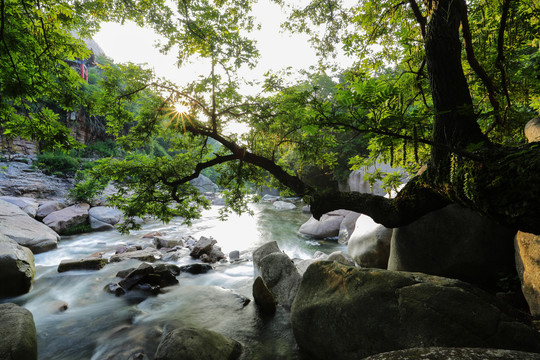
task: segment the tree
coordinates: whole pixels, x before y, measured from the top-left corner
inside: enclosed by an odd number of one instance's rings
[[[529,112],[540,91],[535,84],[513,96],[511,79],[523,81],[523,71],[538,74],[533,64],[521,69],[507,54],[518,55],[530,61],[538,55],[533,49],[538,38],[538,10],[534,3],[505,1],[500,3],[458,0],[434,0],[419,4],[415,1],[363,1],[348,11],[337,1],[314,1],[301,11],[293,11],[292,18],[301,29],[320,35],[309,22],[329,25],[318,43],[325,52],[339,39],[343,30],[346,51],[356,54],[361,50],[374,55],[359,57],[358,67],[350,71],[335,93],[329,94],[310,84],[286,86],[279,76],[269,75],[264,83],[264,92],[257,96],[243,96],[239,90],[240,81],[236,72],[243,65],[252,66],[258,54],[246,31],[254,27],[250,14],[250,1],[179,1],[175,12],[160,2],[128,3],[129,15],[138,21],[148,23],[164,36],[163,50],[179,49],[179,64],[196,55],[208,64],[210,74],[183,88],[154,78],[148,71],[129,64],[120,70],[109,69],[102,84],[103,94],[96,99],[95,111],[107,116],[109,131],[116,135],[128,125],[132,131],[119,139],[127,148],[136,149],[155,136],[168,137],[177,153],[170,158],[134,155],[124,160],[105,160],[93,174],[110,176],[122,189],[112,200],[130,216],[153,213],[165,221],[176,215],[193,218],[207,202],[189,183],[205,168],[220,166],[220,183],[228,189],[228,204],[235,211],[245,211],[246,183],[264,181],[268,173],[295,193],[310,201],[315,216],[340,208],[358,211],[389,227],[397,227],[410,223],[424,214],[453,202],[468,207],[517,229],[540,234],[540,188],[533,179],[540,169],[539,144],[496,144],[497,139],[508,140],[506,129]],[[418,152],[424,147],[431,149],[427,171],[415,177],[392,200],[368,194],[327,192],[302,182],[299,164],[310,162],[330,164],[336,160],[328,150],[335,144],[336,136],[346,131],[371,134],[374,143],[380,139],[379,151],[389,151],[392,160],[397,147],[419,160]],[[241,136],[226,135],[223,131],[227,122],[232,120],[250,124],[252,131]],[[481,39],[491,36],[495,27],[497,42],[479,57],[476,53],[473,35]],[[169,109],[178,101],[190,106],[187,113],[176,113]],[[75,6],[97,10],[100,3],[82,1]],[[222,145],[219,149],[207,146],[210,139]],[[494,15],[487,18],[478,15],[481,9]],[[293,154],[296,169],[287,168]],[[510,31],[516,40],[507,46]],[[134,105],[140,110],[135,116],[130,110]],[[381,51],[370,48],[370,44],[379,44]],[[494,65],[484,68],[480,61]]]

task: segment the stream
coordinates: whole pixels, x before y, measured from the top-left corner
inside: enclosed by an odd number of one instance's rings
[[[255,215],[230,215],[226,222],[218,220],[219,207],[214,206],[190,227],[181,224],[181,219],[174,219],[168,224],[147,222],[142,229],[124,236],[116,231],[99,232],[63,237],[57,249],[35,256],[37,274],[32,289],[28,294],[9,300],[29,309],[33,313],[38,335],[39,360],[112,359],[152,359],[163,334],[172,329],[185,326],[201,327],[219,332],[244,344],[243,359],[296,359],[300,358],[289,323],[289,313],[279,307],[275,315],[271,317],[261,316],[253,300],[245,306],[245,298],[252,299],[252,286],[254,279],[252,252],[266,242],[277,241],[279,247],[293,259],[308,259],[318,250],[328,254],[337,250],[345,250],[343,246],[331,241],[316,241],[298,234],[298,228],[310,217],[299,210],[278,210],[268,203],[250,204]],[[144,248],[152,243],[152,239],[142,237],[153,230],[169,237],[191,235],[197,239],[201,236],[212,236],[225,254],[238,249],[244,262],[214,264],[214,271],[198,275],[182,273],[178,276],[179,285],[165,288],[157,297],[132,290],[119,298],[103,290],[107,284],[118,281],[116,272],[140,265],[137,259],[111,263],[98,271],[71,271],[58,273],[57,268],[61,260],[82,258],[99,251],[105,251],[105,257],[111,256],[118,247],[128,245],[140,245]],[[188,256],[169,263],[180,266],[197,262]],[[57,309],[67,303],[67,310],[60,313]]]

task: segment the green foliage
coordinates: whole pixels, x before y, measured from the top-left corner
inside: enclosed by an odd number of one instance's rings
[[[76,158],[66,153],[60,152],[45,152],[45,153],[38,155],[34,165],[43,170],[47,174],[52,174],[64,176],[73,176],[80,166],[80,161]]]
[[[110,179],[105,176],[100,176],[94,172],[92,172],[93,166],[76,173],[75,178],[76,183],[74,187],[68,191],[68,196],[76,202],[80,202],[91,203],[101,195],[109,183]]]
[[[121,152],[116,142],[112,139],[108,139],[103,141],[92,142],[84,147],[84,148],[78,151],[79,155],[86,158],[96,158],[113,157],[120,156]]]

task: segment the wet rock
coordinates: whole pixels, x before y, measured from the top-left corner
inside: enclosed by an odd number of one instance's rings
[[[69,307],[67,302],[60,300],[54,300],[56,301],[52,301],[42,304],[39,310],[43,313],[56,314],[65,312]]]
[[[262,201],[273,202],[281,200],[281,197],[279,196],[269,194],[265,194],[261,199]]]
[[[76,260],[70,259],[66,259],[61,261],[57,269],[58,272],[61,272],[77,270],[100,270],[108,264],[108,259],[104,258],[94,257],[87,257],[89,258],[77,259]]]
[[[58,233],[61,234],[67,231],[67,230],[76,226],[84,224],[88,222],[90,205],[83,203],[70,206],[61,210],[53,212],[48,215],[43,219],[43,223],[51,228]]]
[[[207,272],[215,269],[212,266],[208,264],[197,263],[195,264],[185,265],[180,267],[180,271],[182,272],[189,273],[195,275],[207,273]]]
[[[276,307],[277,303],[275,299],[270,291],[265,284],[260,276],[255,279],[252,291],[255,302],[258,306],[262,314],[267,315],[273,315],[276,311]]]
[[[209,262],[213,263],[226,259],[226,257],[224,253],[222,252],[221,247],[217,246],[213,246],[213,247],[209,255]]]
[[[0,200],[2,200],[11,203],[17,206],[31,217],[35,219],[39,204],[34,200],[36,199],[25,197],[2,196],[1,195]]]
[[[104,206],[98,206],[92,207],[89,211],[89,219],[91,227],[94,231],[101,231],[114,229],[114,225],[115,225],[121,221],[123,217],[121,211],[115,208]]]
[[[16,205],[0,200],[0,234],[3,234],[15,241],[20,245],[27,247],[35,254],[41,253],[56,248],[57,244],[60,239],[59,235],[54,231],[45,225],[37,221],[29,216]]]
[[[229,260],[231,261],[235,261],[240,259],[240,252],[238,250],[234,250],[229,253]]]
[[[194,245],[192,251],[191,250],[190,256],[196,259],[200,258],[202,256],[201,255],[205,254],[209,255],[212,250],[213,246],[218,242],[214,239],[209,237],[206,237],[202,236]]]
[[[174,360],[178,359],[203,360],[234,360],[239,358],[242,352],[242,345],[236,341],[216,332],[204,329],[190,328],[176,329],[167,333],[159,345],[154,360]]]
[[[390,229],[374,222],[370,217],[363,215],[356,219],[355,229],[348,242],[348,253],[361,267],[386,269],[388,266],[393,229]]]
[[[154,237],[153,241],[157,249],[166,248],[183,247],[184,245],[182,239],[168,239],[161,237]]]
[[[24,294],[30,290],[36,271],[34,261],[34,257],[32,253],[28,248],[21,246],[11,239],[4,235],[0,234],[0,298],[12,297]]]
[[[257,271],[264,283],[278,303],[282,305],[284,308],[289,309],[296,295],[301,279],[302,278],[292,260],[286,254],[281,252],[276,242],[270,242],[255,250],[253,257],[254,265]]]
[[[161,234],[161,233],[157,231],[153,231],[153,232],[148,233],[142,236],[142,238],[151,238],[163,236],[163,234]]]
[[[112,255],[109,262],[117,262],[122,261],[128,259],[134,259],[146,262],[154,262],[162,258],[162,254],[159,250],[155,249],[149,247],[142,250],[129,251],[127,252]]]
[[[349,255],[344,253],[341,251],[336,251],[330,254],[329,254],[326,260],[331,261],[337,261],[337,262],[342,264],[351,266],[355,266],[355,262],[354,261]]]
[[[523,352],[512,350],[493,349],[473,348],[452,348],[433,347],[429,348],[416,348],[397,351],[374,355],[363,359],[364,360],[416,360],[420,359],[439,360],[527,360],[540,360],[540,354],[536,353]]]
[[[280,210],[291,210],[296,209],[296,205],[295,205],[292,203],[284,201],[275,201],[273,204],[274,207]]]
[[[117,273],[117,277],[121,277],[123,279],[117,283],[111,283],[106,286],[105,290],[118,296],[124,295],[126,293],[131,290],[136,289],[153,294],[159,294],[162,288],[178,284],[179,283],[175,276],[180,275],[180,268],[172,264],[160,264],[153,266],[143,262],[138,268],[132,268],[121,271]]]
[[[336,358],[346,360],[358,359],[375,354],[417,347],[470,347],[499,348],[535,352],[540,351],[540,333],[522,322],[523,315],[486,292],[461,281],[417,273],[351,267],[332,262],[322,262],[312,264],[305,273],[291,312],[291,322],[297,343],[312,359],[325,359]]]
[[[66,206],[65,204],[59,201],[51,200],[53,201],[48,201],[41,204],[38,208],[36,215],[36,219],[41,220],[51,213],[57,211],[64,209]]]
[[[328,255],[320,251],[317,251],[313,256],[311,259],[304,259],[296,262],[295,264],[301,276],[302,275],[303,275],[309,266],[316,261],[325,260],[328,258]]]
[[[0,359],[12,360],[37,360],[37,339],[36,330],[33,318],[32,313],[26,309],[17,305],[10,303],[0,304]]]

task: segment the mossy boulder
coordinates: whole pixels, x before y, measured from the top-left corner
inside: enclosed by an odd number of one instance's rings
[[[24,308],[12,303],[0,304],[0,359],[21,360],[37,360],[37,338],[35,325],[31,312]]]

